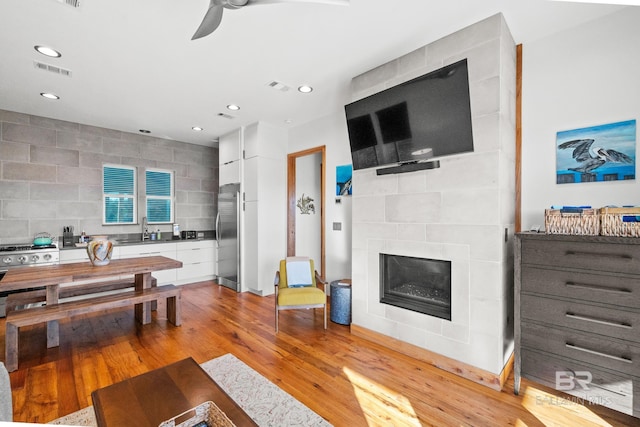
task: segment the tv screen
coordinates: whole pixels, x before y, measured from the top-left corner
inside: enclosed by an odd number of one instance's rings
[[[431,158],[473,151],[473,144],[467,60],[465,59],[346,105],[345,110],[354,170],[400,163],[411,163],[427,160]]]

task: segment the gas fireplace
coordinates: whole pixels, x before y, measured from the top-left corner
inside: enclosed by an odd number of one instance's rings
[[[448,320],[451,320],[451,261],[438,260],[387,254],[380,254],[380,302]]]

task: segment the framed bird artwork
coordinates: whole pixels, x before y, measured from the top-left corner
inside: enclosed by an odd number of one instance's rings
[[[557,132],[556,145],[556,178],[557,184],[609,181],[630,180],[635,179],[636,159],[636,119],[619,122],[577,129]]]
[[[347,165],[336,166],[336,196],[352,195],[352,176],[353,172],[352,165]]]

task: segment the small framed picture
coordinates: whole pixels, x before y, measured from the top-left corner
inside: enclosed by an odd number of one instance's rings
[[[347,165],[336,166],[336,196],[341,196],[352,195],[352,173],[353,169],[351,164]]]

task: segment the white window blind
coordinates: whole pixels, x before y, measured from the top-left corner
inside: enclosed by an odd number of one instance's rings
[[[103,224],[107,225],[114,224],[134,224],[136,217],[136,171],[134,167],[122,166],[103,165]]]
[[[173,208],[174,194],[174,175],[172,171],[161,170],[157,169],[148,169],[145,174],[146,182],[146,207],[148,223],[172,223],[174,216]]]

